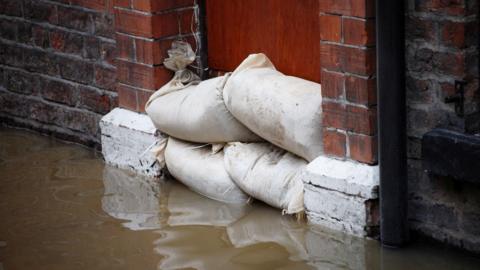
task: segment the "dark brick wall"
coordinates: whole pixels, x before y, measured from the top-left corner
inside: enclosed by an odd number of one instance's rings
[[[424,133],[436,127],[443,127],[469,133],[479,132],[474,120],[480,120],[479,111],[480,100],[478,64],[478,40],[479,13],[477,0],[442,1],[429,0],[409,0],[406,18],[406,80],[408,123],[407,131],[408,136],[409,194],[409,218],[411,227],[420,233],[476,252],[480,252],[480,187],[470,184],[459,184],[450,179],[427,175],[422,167],[421,156],[421,139]],[[444,103],[445,97],[455,93],[454,84],[455,80],[466,80],[466,88],[465,116],[461,117],[456,114],[453,104]]]
[[[101,116],[117,106],[115,55],[116,48],[113,9],[113,0],[0,0],[0,121],[7,124],[31,128],[89,145],[98,145],[100,141],[98,125]]]

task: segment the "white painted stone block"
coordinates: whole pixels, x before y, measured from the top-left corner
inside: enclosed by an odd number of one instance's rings
[[[102,146],[102,152],[105,159],[106,163],[119,168],[128,169],[144,175],[156,177],[161,176],[162,167],[156,162],[156,158],[148,149],[154,145],[158,140],[162,139],[161,135],[155,136],[156,129],[148,116],[120,108],[116,108],[103,117],[100,122]]]
[[[371,204],[366,201],[378,199],[378,193],[379,177],[378,166],[371,166],[350,161],[343,161],[325,157],[319,157],[308,165],[303,177],[305,188],[305,193],[304,198],[306,211],[310,222],[358,236],[367,236],[368,233],[367,226],[370,226]]]

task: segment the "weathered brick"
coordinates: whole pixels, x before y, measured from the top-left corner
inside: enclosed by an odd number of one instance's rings
[[[376,79],[365,78],[353,76],[347,76],[345,83],[346,95],[346,99],[350,102],[368,106],[375,105],[377,102]]]
[[[434,52],[432,63],[437,74],[444,75],[450,75],[460,77],[464,76],[466,70],[465,63],[465,55],[460,52],[456,53],[444,52]]]
[[[322,117],[323,121],[322,123],[324,127],[331,127],[341,129],[345,129],[346,123],[346,109],[344,104],[331,102],[324,102],[322,105]]]
[[[320,18],[320,25],[324,27],[320,27],[320,39],[323,40],[327,41],[340,42],[342,38],[342,18],[341,16],[331,15],[321,15]]]
[[[369,136],[349,133],[348,136],[350,153],[350,157],[355,160],[365,163],[370,164],[377,164],[377,146],[378,144],[376,136]]]
[[[84,49],[83,56],[84,58],[89,59],[98,60],[101,56],[100,40],[95,36],[88,36],[84,38]]]
[[[320,11],[325,13],[351,16],[360,17],[373,17],[375,14],[375,0],[320,0],[319,5]]]
[[[99,11],[106,11],[107,9],[107,2],[110,0],[70,0],[70,2],[71,4],[80,6],[91,9]]]
[[[123,108],[128,109],[134,111],[138,111],[137,91],[139,91],[136,89],[122,84],[118,84],[117,89],[119,106]]]
[[[113,39],[115,37],[114,16],[113,14],[104,13],[100,13],[98,14],[92,15],[95,29],[94,32],[95,35]]]
[[[8,44],[0,42],[0,63],[12,66],[19,66],[23,65],[23,51],[20,47],[13,45]]]
[[[138,91],[137,92],[137,97],[138,107],[138,111],[141,112],[145,113],[145,106],[147,102],[150,97],[154,92],[155,91],[146,91],[140,90]]]
[[[83,51],[83,36],[76,33],[59,30],[51,30],[49,34],[49,39],[51,48],[58,51],[70,54],[82,55]]]
[[[466,23],[462,22],[458,22],[446,21],[441,24],[442,31],[441,36],[442,43],[446,46],[452,46],[458,48],[464,48],[466,45]]]
[[[130,37],[125,35],[117,34],[116,36],[117,58],[133,61],[135,56],[134,46],[134,42],[133,38]]]
[[[107,68],[96,64],[95,69],[95,85],[100,88],[105,89],[112,91],[116,91],[116,69],[112,68]]]
[[[161,66],[151,66],[123,61],[117,59],[117,69],[118,81],[128,85],[151,90],[155,90],[158,89],[171,79],[172,73],[165,68]]]
[[[79,102],[79,107],[95,112],[102,114],[108,113],[111,109],[111,99],[110,95],[109,95],[104,92],[92,87],[83,86],[79,86],[78,92]]]
[[[464,1],[460,0],[440,0],[442,1],[436,0],[435,1],[429,0],[415,0],[415,11],[426,12],[441,13],[451,15],[461,15],[466,13],[466,8],[464,4]]]
[[[34,44],[34,42],[32,32],[32,24],[28,22],[19,23],[21,22],[19,22],[17,26],[17,40],[18,42],[30,45]]]
[[[115,43],[107,42],[101,42],[100,46],[101,58],[102,60],[111,65],[115,65],[116,53],[116,47]]]
[[[193,6],[194,2],[194,0],[165,0],[161,1],[149,0],[132,0],[133,2],[133,8],[137,10],[148,12],[157,12],[170,9],[186,7]]]
[[[50,47],[49,35],[49,31],[43,27],[34,25],[33,27],[32,25],[32,34],[33,44],[40,47],[46,48]]]
[[[5,88],[12,92],[24,94],[32,94],[35,90],[35,81],[37,78],[33,75],[29,73],[20,70],[6,69],[5,72]]]
[[[22,1],[16,0],[2,0],[0,4],[0,14],[4,14],[10,16],[22,17]]]
[[[24,17],[35,21],[44,22],[48,22],[55,25],[58,21],[57,10],[57,6],[46,2],[40,1],[28,0],[24,0]]]
[[[342,73],[330,72],[323,70],[321,75],[322,81],[321,87],[322,91],[322,96],[325,97],[333,99],[339,99],[344,96],[345,80],[345,75]]]
[[[325,154],[334,156],[344,158],[346,154],[346,135],[337,131],[333,130],[326,130],[326,128],[323,132],[323,140],[324,150]]]
[[[90,13],[84,11],[82,12],[74,8],[58,6],[58,24],[64,27],[73,29],[84,32],[92,33],[94,29],[94,25],[92,17]]]
[[[93,84],[94,72],[93,64],[82,60],[64,57],[58,55],[57,60],[60,67],[60,74],[62,78],[69,80],[86,84]]]
[[[376,107],[368,108],[359,107],[355,106],[347,105],[346,129],[353,132],[368,135],[374,135],[376,132],[376,111],[377,113]]]
[[[371,19],[364,20],[362,19],[343,18],[343,35],[345,44],[357,45],[370,46],[375,45],[375,21]]]
[[[2,38],[11,40],[15,41],[17,38],[17,26],[18,24],[16,22],[8,20],[0,20],[0,37]]]
[[[76,95],[77,89],[75,84],[69,83],[52,79],[43,79],[44,83],[44,87],[41,90],[41,94],[44,99],[51,101],[68,105],[73,106],[76,104]]]
[[[53,55],[42,50],[34,49],[23,49],[24,57],[24,66],[27,70],[41,73],[51,75],[57,75],[59,71],[57,64]]]
[[[131,0],[114,0],[114,5],[115,7],[130,8],[131,6]]]

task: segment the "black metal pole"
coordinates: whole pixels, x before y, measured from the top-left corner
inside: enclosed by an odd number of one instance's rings
[[[198,53],[199,51],[200,65],[200,76],[202,80],[208,79],[208,60],[207,56],[208,54],[207,50],[208,46],[207,41],[207,37],[206,14],[206,0],[197,0],[198,8],[198,18],[199,44],[199,48]]]
[[[404,33],[404,1],[385,1],[376,1],[377,58],[378,119],[379,145],[380,189],[380,234],[382,245],[392,247],[399,247],[405,244],[408,239],[407,210],[407,179],[406,156],[406,109],[405,86],[405,58],[404,48],[405,44]]]

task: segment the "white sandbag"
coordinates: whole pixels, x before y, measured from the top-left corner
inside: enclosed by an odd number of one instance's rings
[[[283,209],[284,213],[291,214],[298,213],[304,211],[303,194],[303,184],[301,176],[308,162],[282,149],[280,149],[268,143],[231,143],[224,148],[225,158],[225,167],[229,175],[239,187],[249,195],[266,203],[272,206]]]
[[[228,204],[207,198],[190,190],[186,187],[178,182],[174,181],[168,194],[167,210],[170,214],[167,222],[169,226],[183,226],[196,225],[217,226],[217,227],[230,225],[248,213],[252,208],[252,206],[248,204]]]
[[[200,145],[181,141],[170,137],[165,151],[165,159],[168,171],[178,180],[194,191],[212,199],[229,203],[247,203],[248,197],[232,180],[227,173],[224,166],[224,156],[223,151],[213,154],[209,145]]]
[[[235,70],[226,84],[223,92],[225,104],[234,117],[259,136],[276,145],[310,161],[322,154],[323,149],[322,142],[322,101],[320,84],[294,77],[286,76],[278,71],[264,54],[252,54]]]
[[[222,93],[225,77],[218,77],[204,81],[197,85],[191,85],[183,89],[178,89],[173,85],[167,84],[152,95],[146,106],[146,111],[157,129],[171,136],[184,140],[202,143],[219,143],[235,141],[249,142],[262,140],[249,130],[232,116],[225,106]]]

